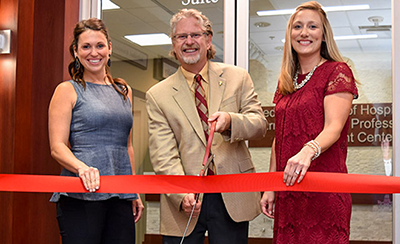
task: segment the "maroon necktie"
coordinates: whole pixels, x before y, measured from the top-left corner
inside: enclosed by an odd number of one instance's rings
[[[209,137],[208,130],[208,109],[207,102],[205,98],[205,91],[202,85],[202,77],[199,73],[194,77],[196,81],[195,93],[195,97],[197,110],[202,124],[206,139],[207,142],[208,140],[208,135]],[[210,168],[208,170],[208,175],[214,175],[214,171]]]
[[[196,84],[195,91],[195,97],[197,110],[202,124],[206,139],[207,141],[208,139],[208,109],[207,102],[205,98],[205,91],[202,85],[202,79],[201,75],[197,74],[198,75],[195,75]]]

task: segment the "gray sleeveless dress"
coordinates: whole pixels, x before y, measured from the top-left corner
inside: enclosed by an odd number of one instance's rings
[[[133,121],[131,106],[129,99],[125,100],[111,85],[102,85],[86,82],[86,87],[85,89],[79,84],[71,80],[69,82],[73,85],[77,94],[77,100],[72,112],[69,141],[71,146],[71,150],[75,156],[89,166],[95,167],[99,169],[100,175],[131,175],[132,173],[127,147],[129,135]],[[95,201],[108,199],[114,197],[131,200],[137,199],[137,194],[97,193],[54,193],[50,201],[57,202],[62,194],[63,195],[83,200]],[[61,175],[77,177],[78,175],[63,168]]]

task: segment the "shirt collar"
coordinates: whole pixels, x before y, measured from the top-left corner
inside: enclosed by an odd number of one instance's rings
[[[206,64],[200,72],[199,74],[202,76],[203,80],[207,83],[209,83],[208,72],[209,63],[207,60]],[[194,76],[197,75],[186,70],[181,66],[181,70],[183,74],[186,79],[186,80],[190,81],[191,85],[194,81]]]

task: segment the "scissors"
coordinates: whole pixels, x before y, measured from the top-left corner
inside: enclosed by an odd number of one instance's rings
[[[203,164],[203,168],[200,173],[200,176],[207,176],[208,174],[208,169],[210,165],[210,164],[213,160],[215,157],[214,153],[213,155],[212,153],[208,158],[206,162],[204,163]]]
[[[208,141],[207,140],[207,145],[202,165],[203,167],[200,172],[200,177],[208,176],[207,175],[208,169],[210,164],[216,155],[212,154],[210,155],[211,146],[213,139],[215,129],[216,125],[216,121],[213,121],[211,124]],[[195,209],[196,204],[194,204],[191,211],[185,230],[181,240],[180,244],[184,244],[183,243],[185,237]],[[197,202],[199,198],[200,193],[196,193],[195,196],[195,202]]]

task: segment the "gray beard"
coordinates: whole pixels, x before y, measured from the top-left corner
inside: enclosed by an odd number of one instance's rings
[[[183,56],[182,58],[184,62],[184,63],[189,64],[195,64],[199,62],[200,58],[200,54],[196,55],[198,56],[192,57],[185,57]]]

